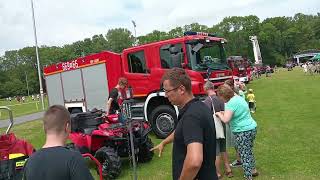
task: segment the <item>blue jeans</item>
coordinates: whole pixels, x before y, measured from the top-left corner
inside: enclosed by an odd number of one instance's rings
[[[119,113],[118,119],[120,123],[125,123],[127,119],[125,115],[123,113]]]

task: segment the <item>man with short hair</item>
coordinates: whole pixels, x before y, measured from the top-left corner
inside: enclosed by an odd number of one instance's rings
[[[64,147],[67,139],[71,130],[70,127],[70,115],[67,109],[60,105],[53,105],[46,111],[43,120],[44,125],[43,125],[46,136],[46,141],[43,147],[31,156],[26,163],[24,171],[24,180],[93,180],[93,179],[85,162],[84,159],[79,152],[72,151]]]
[[[171,134],[158,145],[150,150],[158,150],[160,156],[166,144],[173,142],[172,164],[173,180],[191,180],[195,179],[202,180],[216,180],[217,178],[214,164],[216,152],[216,143],[215,128],[213,118],[209,108],[202,102],[193,96],[191,89],[191,82],[190,78],[184,70],[180,68],[174,68],[167,71],[162,78],[163,89],[166,96],[173,106],[174,105],[179,107],[178,123],[174,132]]]

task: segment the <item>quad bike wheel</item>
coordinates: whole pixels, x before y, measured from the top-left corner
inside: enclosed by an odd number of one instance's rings
[[[113,148],[109,147],[101,147],[95,154],[95,158],[101,163],[102,167],[102,172],[104,179],[114,179],[118,177],[121,171],[121,163],[120,158],[117,153]]]
[[[139,153],[137,154],[138,158],[138,162],[139,162],[143,163],[151,161],[153,157],[154,153],[155,152],[149,150],[152,149],[154,145],[153,144],[150,138],[148,136],[145,143],[140,145],[139,148]]]

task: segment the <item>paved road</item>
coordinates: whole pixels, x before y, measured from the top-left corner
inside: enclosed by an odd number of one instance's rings
[[[44,114],[44,112],[39,112],[37,113],[36,113],[28,115],[18,117],[14,118],[14,123],[15,125],[18,124],[26,122],[31,121],[42,118]],[[0,120],[0,128],[6,127],[10,124],[9,119],[5,120]]]

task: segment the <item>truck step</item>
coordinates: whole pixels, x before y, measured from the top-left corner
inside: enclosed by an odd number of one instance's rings
[[[143,103],[138,103],[140,104],[136,104],[132,106],[131,107],[131,111],[132,117],[144,117],[144,108],[143,104],[144,105]]]

